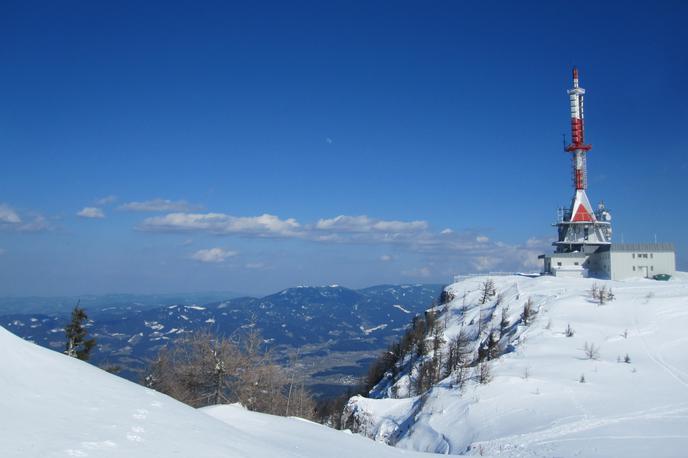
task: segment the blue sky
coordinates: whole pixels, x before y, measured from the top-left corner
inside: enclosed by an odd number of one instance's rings
[[[447,282],[453,273],[496,270],[533,270],[536,255],[549,247],[556,208],[571,198],[569,158],[562,150],[562,133],[568,132],[567,90],[572,65],[579,65],[586,96],[586,137],[594,145],[589,157],[589,196],[595,203],[603,198],[614,214],[615,241],[674,241],[680,269],[688,269],[686,192],[688,103],[684,85],[688,78],[688,4],[681,2],[589,2],[244,2],[14,2],[0,7],[0,295],[32,295],[219,290],[264,293],[299,284],[342,284],[356,287],[385,282]]]

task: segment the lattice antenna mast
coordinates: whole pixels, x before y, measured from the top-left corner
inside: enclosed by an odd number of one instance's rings
[[[572,153],[573,169],[573,179],[575,190],[583,190],[587,189],[587,177],[586,154],[593,146],[585,144],[584,135],[584,98],[585,90],[579,86],[579,79],[578,70],[575,66],[573,69],[573,88],[567,91],[570,101],[571,131],[571,144],[565,147],[565,151]]]

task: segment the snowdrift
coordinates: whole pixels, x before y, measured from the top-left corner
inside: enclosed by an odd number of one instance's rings
[[[419,456],[356,436],[298,419],[276,417],[249,412],[236,406],[223,406],[198,411],[161,394],[112,375],[88,364],[22,340],[0,327],[0,454],[3,458],[16,457],[172,457],[313,457],[378,456],[382,457]]]
[[[345,417],[362,435],[406,449],[439,453],[509,456],[688,456],[688,278],[684,272],[668,282],[639,279],[618,282],[583,279],[514,276],[494,277],[498,296],[479,306],[480,287],[487,277],[472,277],[446,288],[454,297],[438,320],[446,323],[443,337],[446,343],[463,327],[476,327],[479,317],[487,318],[486,327],[499,326],[502,307],[512,324],[503,354],[489,363],[493,381],[480,385],[473,377],[460,391],[448,376],[421,396],[414,396],[413,381],[417,375],[418,363],[402,366],[400,376],[382,381],[371,393],[372,398],[354,397],[349,401]],[[603,305],[594,302],[590,293],[593,283],[613,289],[615,299]],[[524,304],[530,297],[537,313],[529,327],[518,322]],[[583,350],[586,344],[600,348],[598,357],[590,360]],[[565,331],[569,325],[575,333],[568,337]]]

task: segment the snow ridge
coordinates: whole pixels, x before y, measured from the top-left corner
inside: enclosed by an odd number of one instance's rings
[[[434,309],[441,326],[442,343],[436,357],[446,362],[449,342],[463,329],[470,337],[474,359],[485,346],[486,339],[496,328],[499,339],[495,356],[489,363],[491,382],[479,384],[478,365],[474,363],[470,376],[460,388],[455,375],[443,372],[439,381],[420,394],[416,389],[421,368],[432,356],[406,355],[366,397],[351,397],[344,413],[344,422],[356,431],[375,440],[411,450],[438,453],[513,456],[683,456],[688,445],[688,353],[682,350],[688,340],[684,332],[688,327],[688,275],[679,272],[669,283],[636,278],[622,282],[546,277],[504,276],[494,277],[495,295],[481,305],[481,287],[488,277],[472,277],[446,287],[450,302]],[[615,299],[600,306],[589,294],[594,283],[614,290]],[[535,313],[530,324],[525,325],[522,315],[524,304],[530,300]],[[592,344],[600,351],[589,359],[583,349]],[[500,329],[502,313],[506,318],[507,328]],[[432,349],[432,335],[426,335],[427,346]]]

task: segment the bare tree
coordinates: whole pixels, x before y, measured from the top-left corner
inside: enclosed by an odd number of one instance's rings
[[[596,301],[598,299],[599,293],[599,286],[595,281],[591,287],[590,294],[592,298],[592,299]]]
[[[601,287],[594,282],[590,292],[592,299],[600,305],[603,305],[608,302],[614,300],[615,296],[611,288],[607,288],[606,284]]]
[[[510,324],[508,317],[509,310],[508,306],[504,306],[501,310],[500,330],[500,334],[503,335],[506,331]]]
[[[573,337],[575,334],[575,330],[571,327],[570,323],[566,325],[568,326],[567,327],[564,333],[566,337]]]
[[[294,378],[290,383],[285,371],[273,362],[272,355],[258,332],[252,328],[246,335],[236,341],[214,335],[208,331],[200,331],[187,336],[162,349],[153,363],[144,381],[147,386],[167,394],[194,407],[199,407],[211,404],[238,402],[251,410],[280,415],[287,413],[287,403],[297,395],[299,408],[289,407],[289,414],[304,414],[314,406],[301,381],[294,389]]]
[[[598,346],[597,346],[593,343],[589,343],[586,341],[583,348],[583,351],[587,359],[593,360],[597,360],[600,356],[599,351],[600,350]]]
[[[496,292],[495,282],[489,277],[485,282],[481,284],[481,295],[480,304],[483,305],[488,302],[491,298],[495,296]]]
[[[531,298],[528,298],[527,302],[524,305],[523,310],[521,314],[521,318],[524,325],[529,325],[531,324],[535,314],[536,313],[533,306],[533,302]]]
[[[458,335],[454,336],[450,341],[448,345],[448,350],[447,354],[446,367],[448,373],[452,373],[458,369],[467,367],[471,363],[473,350],[470,337],[465,327],[462,327]]]
[[[484,384],[489,383],[492,379],[491,369],[488,362],[482,362],[477,365],[478,379],[479,383]]]

